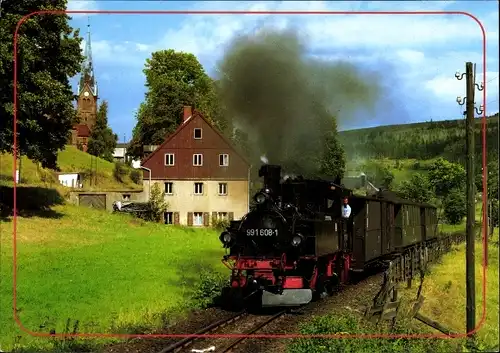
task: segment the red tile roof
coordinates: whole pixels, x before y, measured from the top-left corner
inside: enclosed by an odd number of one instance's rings
[[[151,159],[154,155],[160,151],[163,146],[167,145],[168,142],[188,125],[188,122],[196,117],[194,116],[198,116],[205,121],[207,125],[211,127],[219,137],[229,145],[235,152],[246,164],[250,165],[246,158],[236,149],[235,149],[233,144],[216,128],[208,121],[202,113],[196,110],[192,110],[192,115],[184,120],[175,131],[171,135],[167,136],[161,145],[157,146],[157,148],[153,151],[140,162],[144,166],[147,161]]]

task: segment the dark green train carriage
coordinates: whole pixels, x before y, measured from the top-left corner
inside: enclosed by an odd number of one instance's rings
[[[350,202],[352,213],[352,242],[351,242],[353,257],[351,265],[353,269],[362,269],[366,264],[386,255],[399,252],[408,247],[437,237],[437,210],[435,206],[428,204],[420,204],[401,199],[392,192],[382,192],[373,197],[355,196],[351,197]]]

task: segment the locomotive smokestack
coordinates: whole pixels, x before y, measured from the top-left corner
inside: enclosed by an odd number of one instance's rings
[[[259,170],[259,177],[264,177],[264,187],[271,190],[271,192],[275,194],[278,192],[280,183],[281,175],[281,166],[275,165],[271,165],[267,164],[262,166]]]

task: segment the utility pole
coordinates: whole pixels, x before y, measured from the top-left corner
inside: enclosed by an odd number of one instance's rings
[[[473,64],[467,61],[465,74],[466,78],[466,96],[463,100],[457,96],[457,102],[461,105],[466,104],[466,172],[467,206],[466,237],[466,331],[468,334],[475,329],[475,235],[474,229],[475,223],[475,196],[474,173],[474,162],[475,146],[474,142],[475,124],[474,114],[475,108],[474,104],[475,82],[475,76],[473,70]],[[462,79],[464,75],[458,72],[454,75],[458,80]],[[477,88],[482,90],[482,85]],[[488,197],[484,194],[483,197]]]

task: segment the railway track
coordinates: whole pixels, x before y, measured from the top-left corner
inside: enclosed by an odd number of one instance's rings
[[[208,336],[209,334],[234,335],[252,335],[272,322],[289,312],[289,310],[282,310],[271,315],[256,315],[250,314],[246,311],[242,311],[226,319],[220,320],[192,334],[192,337],[187,337],[163,349],[159,353],[197,352],[204,352],[230,353],[248,337],[237,337],[233,339],[226,337],[221,338]],[[230,325],[238,321],[236,326]],[[231,331],[229,332],[221,332],[223,331]]]

